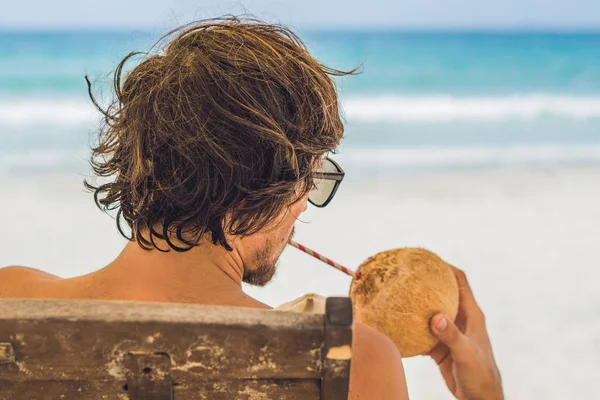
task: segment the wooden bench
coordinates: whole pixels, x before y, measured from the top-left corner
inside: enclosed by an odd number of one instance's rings
[[[256,399],[306,399],[347,400],[352,337],[352,309],[350,298],[328,298],[325,315],[226,307],[200,306],[158,303],[81,300],[50,300],[18,299],[0,300],[0,400],[114,399],[205,399],[209,400]]]

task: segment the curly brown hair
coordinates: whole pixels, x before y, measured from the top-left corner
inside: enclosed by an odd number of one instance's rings
[[[178,251],[186,251],[197,245],[206,233],[212,242],[231,250],[225,235],[250,235],[264,228],[287,207],[302,198],[313,186],[313,167],[318,158],[336,148],[343,135],[336,90],[331,77],[353,73],[328,68],[313,58],[301,40],[287,28],[247,18],[227,17],[196,22],[169,33],[157,43],[172,38],[160,52],[131,53],[120,62],[114,74],[115,100],[105,109],[93,97],[90,81],[86,78],[91,100],[104,116],[98,145],[92,148],[91,166],[98,177],[111,179],[106,183],[96,185],[86,181],[85,186],[93,191],[96,204],[104,211],[117,210],[116,220],[119,232],[129,240],[135,240],[143,249],[169,251],[156,245],[156,238],[166,241],[169,248]],[[130,73],[124,74],[126,62],[140,53],[145,57]],[[123,220],[131,230],[130,235],[125,232]]]

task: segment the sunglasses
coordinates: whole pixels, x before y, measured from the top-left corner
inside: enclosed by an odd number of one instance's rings
[[[318,170],[314,174],[314,188],[309,193],[308,201],[313,205],[321,208],[327,206],[336,194],[337,190],[345,175],[345,174],[340,165],[328,157],[326,157]]]

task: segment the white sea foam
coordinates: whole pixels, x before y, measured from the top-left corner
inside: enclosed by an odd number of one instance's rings
[[[73,99],[60,99],[56,100],[42,99],[37,99],[33,100],[20,100],[12,102],[5,100],[0,101],[0,126],[17,127],[40,126],[68,126],[84,124],[97,121],[99,120],[100,115],[89,102]]]
[[[383,173],[398,171],[453,167],[475,168],[489,166],[522,166],[580,164],[600,164],[600,143],[574,144],[529,144],[488,147],[466,146],[436,146],[369,148],[359,147],[344,147],[337,157],[351,177],[360,178],[361,172],[379,171]],[[75,170],[84,173],[88,168],[87,161],[89,150],[88,149],[66,150],[53,149],[22,152],[0,152],[0,173],[9,173],[19,171],[25,173],[46,170]]]
[[[581,119],[600,118],[600,96],[589,97],[561,96],[546,94],[525,95],[465,97],[457,97],[449,95],[419,96],[356,97],[348,97],[343,104],[346,115],[350,120],[365,121],[391,121],[416,123],[470,121],[531,120],[546,116],[552,116],[571,119]]]
[[[409,96],[352,96],[342,99],[343,110],[348,118],[353,121],[382,121],[416,123],[428,123],[462,121],[532,120],[546,116],[551,116],[570,119],[583,119],[600,118],[600,96],[563,96],[547,94],[532,94],[528,95],[455,97],[451,95]],[[53,125],[65,126],[97,122],[101,117],[88,100],[80,99],[35,99],[14,101],[0,100],[0,126],[26,126]]]
[[[44,150],[20,151],[14,152],[0,150],[0,174],[11,174],[15,172],[28,173],[36,173],[42,171],[52,171],[61,170],[83,172],[88,169],[87,159],[89,150],[85,149],[71,150],[48,149]]]
[[[527,165],[573,163],[600,163],[600,143],[572,144],[557,144],[548,143],[544,144],[524,144],[487,147],[479,146],[438,146],[370,148],[350,147],[344,148],[337,158],[346,165],[378,167],[408,168],[454,166],[464,167],[501,164],[508,165]]]

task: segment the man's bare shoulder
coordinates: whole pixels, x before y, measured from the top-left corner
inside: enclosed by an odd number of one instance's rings
[[[7,266],[9,267],[0,268],[0,297],[26,297],[30,295],[30,291],[36,287],[38,283],[50,280],[59,280],[61,278],[43,271],[32,268],[20,266]]]
[[[21,279],[61,279],[60,277],[51,274],[34,268],[22,266],[9,266],[0,268],[0,277],[4,278]]]
[[[353,354],[351,373],[351,382],[350,399],[354,400],[377,399],[408,399],[407,389],[401,356],[396,346],[387,336],[363,323],[357,322],[354,329]]]

